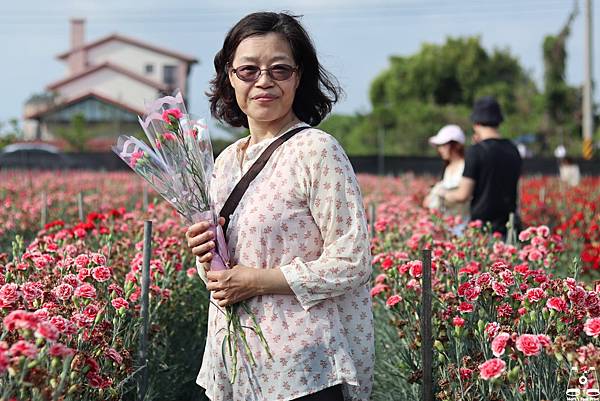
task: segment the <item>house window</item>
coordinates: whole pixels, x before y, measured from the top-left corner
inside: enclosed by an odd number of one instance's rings
[[[153,64],[146,64],[145,67],[145,73],[148,74],[152,74],[154,69],[154,68]]]
[[[176,84],[176,66],[169,65],[165,65],[163,68],[163,80],[164,84],[170,87],[174,87]]]

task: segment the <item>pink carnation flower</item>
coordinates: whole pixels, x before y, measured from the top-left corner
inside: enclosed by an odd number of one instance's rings
[[[501,376],[506,369],[506,364],[503,360],[498,358],[494,358],[486,361],[478,366],[480,373],[481,378],[485,380],[489,380],[497,378]]]
[[[499,357],[504,354],[507,343],[510,338],[509,334],[505,332],[502,332],[496,336],[492,342],[491,346],[494,356]]]
[[[584,325],[584,330],[587,335],[593,337],[598,337],[600,334],[600,317],[597,317],[593,318],[587,319]]]
[[[516,343],[516,348],[520,351],[527,356],[535,356],[539,354],[541,350],[541,344],[537,336],[538,335],[527,334],[523,334],[517,338]]]

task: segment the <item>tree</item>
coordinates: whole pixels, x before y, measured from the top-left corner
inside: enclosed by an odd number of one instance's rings
[[[428,144],[427,139],[438,131],[444,124],[455,123],[466,129],[470,126],[469,115],[474,100],[480,96],[493,95],[500,101],[506,115],[506,122],[502,127],[503,133],[509,137],[529,132],[539,124],[543,105],[538,91],[532,80],[509,51],[496,49],[491,52],[486,51],[481,45],[479,37],[449,38],[444,45],[424,44],[419,52],[410,56],[394,56],[390,58],[390,66],[373,80],[369,94],[373,109],[371,113],[351,116],[333,115],[322,123],[321,127],[338,138],[348,153],[354,155],[376,154],[378,150],[377,132],[384,131],[384,154],[435,154],[435,150]]]
[[[566,63],[567,59],[566,42],[570,33],[572,24],[578,13],[577,1],[574,1],[574,8],[558,35],[549,35],[545,37],[543,44],[544,72],[544,95],[545,117],[540,127],[540,131],[553,140],[556,144],[564,142],[564,134],[581,132],[581,112],[580,108],[582,95],[580,89],[569,86],[566,82]]]
[[[83,113],[75,113],[71,119],[70,126],[66,128],[55,128],[55,134],[66,141],[71,149],[75,151],[84,151],[88,140],[91,139],[92,135],[86,126],[86,121]]]

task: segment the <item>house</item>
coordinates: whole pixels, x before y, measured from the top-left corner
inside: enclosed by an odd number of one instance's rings
[[[46,88],[48,94],[31,98],[26,104],[24,109],[26,139],[37,140],[55,141],[67,130],[71,129],[71,122],[75,116],[83,116],[85,121],[86,135],[92,137],[98,147],[108,149],[114,138],[120,134],[141,131],[136,117],[143,114],[144,102],[154,99],[164,94],[171,94],[175,88],[179,88],[184,96],[189,88],[188,81],[192,66],[199,61],[193,57],[117,33],[86,43],[84,39],[85,19],[71,19],[71,48],[56,57],[67,65],[67,76],[49,84]]]

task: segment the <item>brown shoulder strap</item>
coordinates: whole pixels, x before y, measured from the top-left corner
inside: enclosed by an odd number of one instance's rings
[[[223,227],[223,232],[226,233],[230,218],[237,207],[241,199],[251,183],[265,166],[272,153],[282,144],[298,132],[311,127],[303,126],[291,130],[280,136],[267,147],[260,156],[253,164],[240,180],[234,188],[224,204],[220,212],[220,216],[225,218],[225,223]]]

